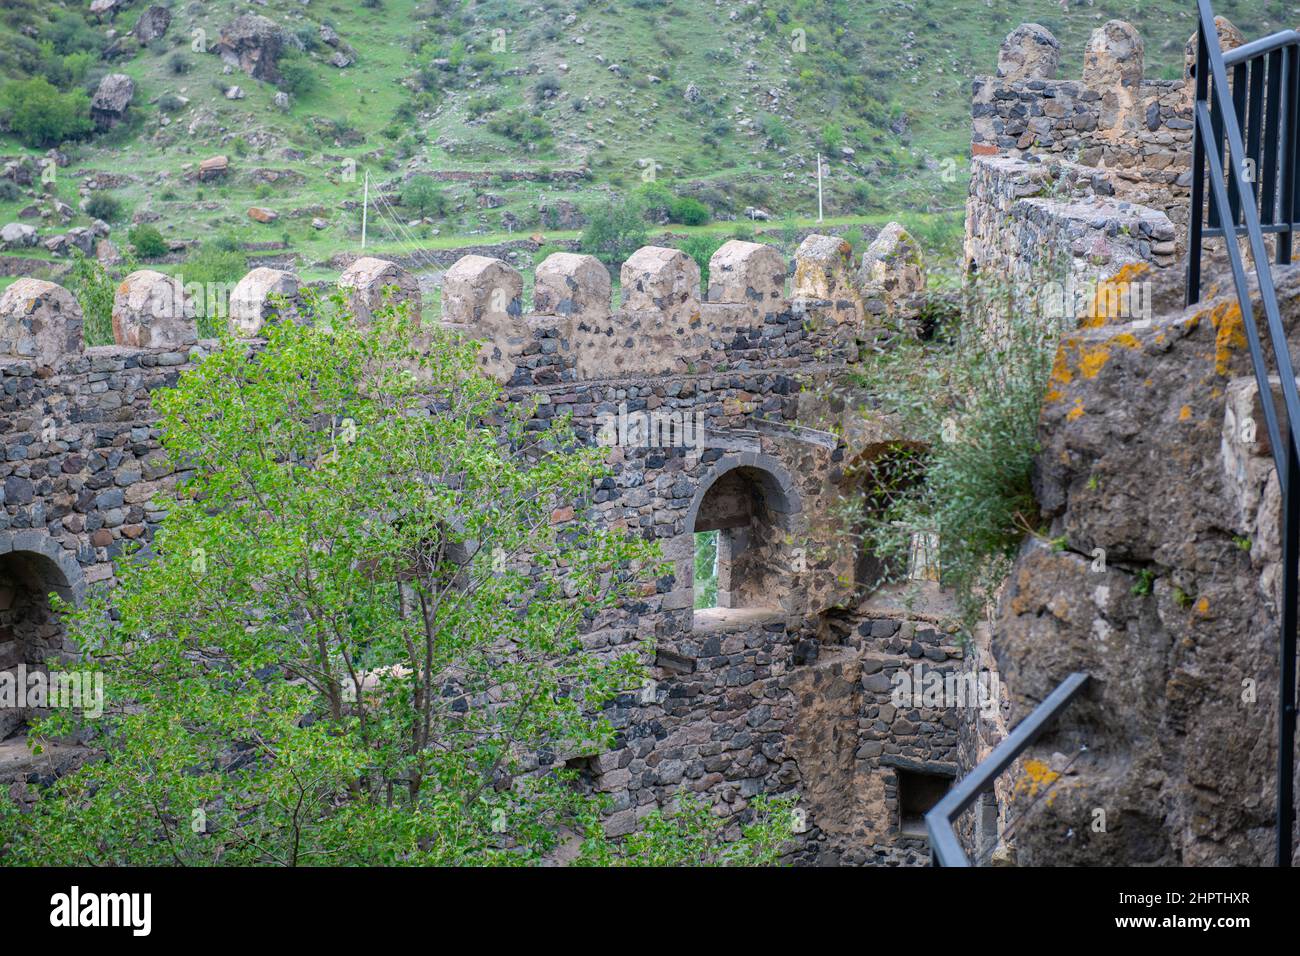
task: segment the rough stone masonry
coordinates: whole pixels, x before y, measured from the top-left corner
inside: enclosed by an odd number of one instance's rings
[[[1277,504],[1262,450],[1228,441],[1254,400],[1229,303],[1181,316],[1162,298],[1159,322],[1138,329],[1106,320],[1063,340],[1056,383],[1043,411],[1038,493],[1064,552],[1029,541],[1007,586],[992,633],[963,648],[943,627],[943,597],[935,586],[918,606],[886,590],[861,597],[863,562],[838,515],[891,452],[882,430],[821,387],[851,371],[862,348],[880,346],[923,300],[925,275],[916,244],[898,227],[888,227],[855,269],[849,246],[834,236],[808,236],[789,265],[771,247],[731,240],[714,255],[705,295],[695,262],[675,249],[644,247],[623,264],[617,307],[604,266],[590,257],[558,252],[536,267],[532,310],[524,308],[522,276],[499,258],[465,256],[445,274],[441,323],[482,340],[481,367],[504,385],[506,402],[539,398],[538,421],[566,412],[594,442],[602,421],[621,410],[704,417],[701,447],[616,444],[607,451],[612,473],[593,493],[592,519],[659,540],[674,569],[584,635],[589,647],[614,650],[651,636],[658,647],[650,684],[618,699],[611,715],[620,732],[613,750],[580,763],[584,785],[614,797],[609,832],[626,833],[685,786],[737,824],[757,793],[797,793],[803,821],[793,859],[816,864],[920,864],[929,858],[919,814],[1064,675],[1080,666],[1095,674],[1089,700],[961,824],[968,848],[983,859],[1047,862],[1256,862],[1264,851],[1268,774],[1239,771],[1267,738],[1269,584],[1276,576],[1276,543],[1266,531]],[[0,296],[0,669],[71,652],[44,596],[53,590],[73,601],[113,577],[112,562],[128,540],[149,540],[165,514],[154,497],[178,478],[162,457],[149,397],[204,357],[190,310],[165,276],[144,270],[126,277],[113,306],[114,347],[82,348],[81,315],[74,298],[55,284],[23,278]],[[1007,37],[996,78],[975,81],[974,167],[967,225],[970,271],[1033,279],[1046,246],[1063,250],[1076,274],[1097,277],[1122,266],[1159,273],[1177,261],[1185,86],[1142,81],[1140,37],[1115,20],[1093,35],[1082,84],[1055,80],[1056,40],[1030,24]],[[230,331],[255,346],[266,323],[292,319],[300,282],[291,271],[255,268],[231,293]],[[1002,679],[1003,696],[990,711],[897,700],[897,679],[918,669]],[[23,713],[0,715],[0,781],[20,791],[67,769],[82,755],[67,743],[33,756],[22,739]],[[387,291],[419,309],[419,284],[400,265],[363,256],[338,281],[363,323]],[[719,533],[719,606],[694,609],[694,533]],[[1227,690],[1247,674],[1262,688],[1259,710],[1232,710]],[[1104,578],[1089,577],[1092,547],[1106,547],[1112,561]],[[1109,810],[1112,837],[1087,836],[1096,806]],[[1066,795],[1051,804],[1035,800],[1050,785]],[[1150,596],[1133,593],[1133,581],[1150,574]],[[1070,762],[1082,741],[1090,756]]]
[[[594,442],[602,421],[621,410],[700,416],[706,429],[700,446],[614,445],[607,454],[613,472],[593,494],[592,519],[658,540],[674,569],[633,602],[597,621],[584,639],[592,648],[616,650],[649,636],[658,642],[652,684],[619,698],[611,715],[620,731],[616,749],[582,763],[584,785],[614,797],[609,833],[624,834],[686,787],[738,824],[756,793],[798,793],[802,814],[796,859],[822,863],[925,863],[925,841],[900,808],[900,776],[945,784],[957,771],[958,717],[951,709],[893,706],[891,674],[918,661],[943,669],[960,668],[964,652],[932,622],[898,610],[871,617],[858,613],[853,570],[859,557],[838,530],[835,505],[850,496],[886,445],[861,431],[851,443],[834,436],[809,386],[850,369],[862,345],[877,340],[884,320],[918,307],[925,284],[919,249],[902,228],[893,225],[874,244],[859,275],[842,239],[811,235],[790,267],[771,246],[732,240],[715,254],[705,295],[695,261],[673,248],[643,247],[621,267],[622,304],[611,305],[609,274],[591,257],[557,252],[536,268],[533,311],[524,310],[521,275],[499,259],[466,255],[444,276],[442,324],[483,340],[482,369],[503,383],[507,402],[539,397],[538,423],[566,411]],[[114,346],[83,348],[77,302],[59,285],[20,279],[0,299],[0,430],[5,448],[0,518],[0,668],[71,653],[44,596],[52,590],[73,600],[113,578],[112,562],[129,540],[149,540],[165,514],[155,497],[178,479],[161,452],[149,397],[204,357],[184,289],[159,273],[141,269],[124,280],[113,305]],[[231,292],[229,326],[255,347],[265,323],[293,318],[300,283],[293,273],[258,267]],[[386,293],[420,308],[418,282],[397,264],[362,256],[338,282],[363,324]],[[21,788],[64,770],[78,757],[75,748],[54,746],[33,757],[20,734],[26,715],[10,713],[0,731],[0,780]],[[694,610],[693,553],[696,531],[719,532],[720,607]]]

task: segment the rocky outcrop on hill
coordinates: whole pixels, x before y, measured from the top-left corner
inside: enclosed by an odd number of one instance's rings
[[[145,44],[164,37],[170,25],[172,17],[171,11],[167,8],[162,6],[151,6],[145,10],[135,24],[132,33],[140,43]]]
[[[1183,311],[1177,275],[1157,286],[1154,320],[1090,322],[1061,341],[1040,424],[1036,490],[1051,541],[1029,540],[1015,564],[999,607],[993,647],[1017,722],[1073,670],[1091,674],[1087,695],[1065,711],[1054,734],[1035,745],[1011,797],[1010,816],[1028,810],[1014,838],[1019,863],[1069,865],[1258,865],[1271,861],[1276,783],[1278,496],[1239,308],[1229,280],[1205,285],[1220,297]],[[1293,355],[1300,338],[1300,269],[1290,268],[1277,275]]]
[[[102,129],[110,128],[122,121],[135,92],[135,82],[125,74],[115,73],[104,76],[100,82],[91,101],[91,114],[98,127]]]
[[[223,29],[215,49],[221,59],[257,79],[274,83],[280,80],[277,64],[284,42],[283,34],[279,26],[267,17],[251,14],[239,16]]]

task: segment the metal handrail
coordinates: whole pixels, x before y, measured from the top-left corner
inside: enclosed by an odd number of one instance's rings
[[[1243,45],[1223,54],[1224,66],[1231,66],[1245,62],[1263,54],[1268,53],[1286,46],[1300,43],[1300,32],[1292,30],[1278,32],[1258,40]]]
[[[1290,263],[1295,225],[1300,216],[1298,129],[1300,125],[1300,33],[1286,31],[1243,46],[1225,56],[1220,46],[1210,0],[1199,0],[1192,180],[1186,300],[1190,306],[1200,298],[1202,239],[1215,235],[1232,236],[1225,242],[1283,499],[1281,512],[1283,573],[1279,652],[1279,739],[1277,797],[1277,866],[1290,866],[1294,794],[1293,790],[1296,695],[1297,600],[1300,580],[1300,490],[1292,477],[1300,474],[1300,399],[1263,236],[1266,227],[1277,235],[1276,262]],[[1285,443],[1270,383],[1270,367],[1265,357],[1237,235],[1247,236],[1269,340],[1287,415]],[[1233,85],[1229,88],[1227,66],[1233,66]],[[1226,170],[1222,159],[1226,139],[1228,162]],[[1204,192],[1207,172],[1211,191]]]
[[[952,824],[993,782],[1041,733],[1049,722],[1068,705],[1083,688],[1089,679],[1087,673],[1075,672],[1068,677],[1000,742],[997,747],[937,803],[926,815],[925,819],[934,865],[946,867],[967,867],[971,865],[959,842]]]

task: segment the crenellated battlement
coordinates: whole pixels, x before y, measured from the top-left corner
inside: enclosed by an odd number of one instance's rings
[[[821,250],[848,245],[838,238],[811,236],[795,256],[793,295],[786,294],[789,266],[773,246],[735,240],[726,243],[711,257],[709,289],[702,297],[699,266],[685,253],[667,247],[646,246],[629,257],[620,270],[620,304],[612,304],[610,274],[594,256],[554,253],[535,268],[532,313],[522,306],[523,277],[504,261],[482,256],[464,256],[445,274],[442,301],[442,322],[484,340],[483,367],[505,384],[520,386],[673,374],[693,374],[737,366],[785,368],[851,359],[856,340],[869,337],[882,308],[873,316],[861,304],[872,297],[874,286],[860,284],[847,253],[820,258]]]
[[[1132,263],[1167,269],[1181,261],[1190,195],[1193,84],[1188,77],[1195,60],[1194,35],[1185,48],[1184,78],[1173,80],[1150,79],[1145,74],[1145,45],[1135,28],[1123,20],[1110,20],[1094,31],[1085,50],[1083,70],[1078,79],[1058,78],[1060,44],[1046,27],[1028,22],[1009,33],[1000,50],[996,73],[973,80],[971,185],[967,206],[966,256],[968,272],[1022,279],[1042,266],[1049,255],[1074,279],[1088,281]],[[1216,24],[1224,50],[1241,45],[1242,35],[1221,17]]]
[[[885,319],[904,319],[918,308],[925,283],[920,251],[900,225],[891,224],[866,253],[856,273],[849,245],[838,237],[811,235],[804,240],[790,265],[773,246],[732,239],[711,257],[708,289],[702,290],[699,265],[681,250],[653,245],[636,250],[621,266],[618,303],[612,302],[609,270],[592,255],[554,253],[536,267],[532,286],[533,310],[524,310],[524,276],[503,260],[481,255],[465,255],[443,274],[440,324],[483,342],[482,368],[503,384],[516,387],[749,368],[792,368],[852,362],[859,342],[874,340]],[[81,310],[72,295],[54,283],[25,278],[11,287],[0,302],[0,354],[55,368],[83,351]],[[111,317],[115,345],[127,349],[184,352],[197,342],[195,293],[177,278],[143,268],[124,277],[116,292]],[[301,320],[303,282],[291,271],[258,266],[230,289],[227,325],[234,337],[256,341],[272,321]],[[418,320],[424,304],[417,277],[393,261],[360,256],[336,280],[357,322],[364,326],[384,300],[406,303]]]
[[[1058,78],[1060,45],[1050,31],[1036,23],[1023,24],[1008,34],[1000,50],[996,74],[973,80],[972,153],[977,168],[981,157],[1000,155],[1030,160],[1054,158],[1097,169],[1105,179],[1098,194],[1153,208],[1167,215],[1180,231],[1185,227],[1189,197],[1193,83],[1188,79],[1195,60],[1194,34],[1185,47],[1183,77],[1172,81],[1145,76],[1145,44],[1136,29],[1124,20],[1110,20],[1094,31],[1085,50],[1083,71],[1078,79]],[[1231,50],[1245,41],[1242,34],[1222,16],[1216,22],[1222,49]]]

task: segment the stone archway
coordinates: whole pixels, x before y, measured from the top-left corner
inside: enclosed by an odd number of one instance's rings
[[[801,497],[794,481],[784,467],[770,456],[750,453],[721,458],[699,484],[687,515],[685,528],[693,543],[698,532],[716,532],[717,596],[715,606],[700,611],[794,614],[801,604],[791,585],[791,572],[799,570],[802,557],[801,537],[804,527]],[[694,590],[694,568],[691,564],[691,585]]]
[[[15,533],[0,533],[0,671],[12,672],[21,665],[31,667],[42,665],[48,658],[65,652],[64,630],[51,605],[48,595],[55,593],[70,603],[79,603],[84,593],[84,582],[79,565],[72,556],[46,535],[39,532],[26,531]],[[22,725],[27,716],[23,708],[0,708],[0,741],[9,736]]]

